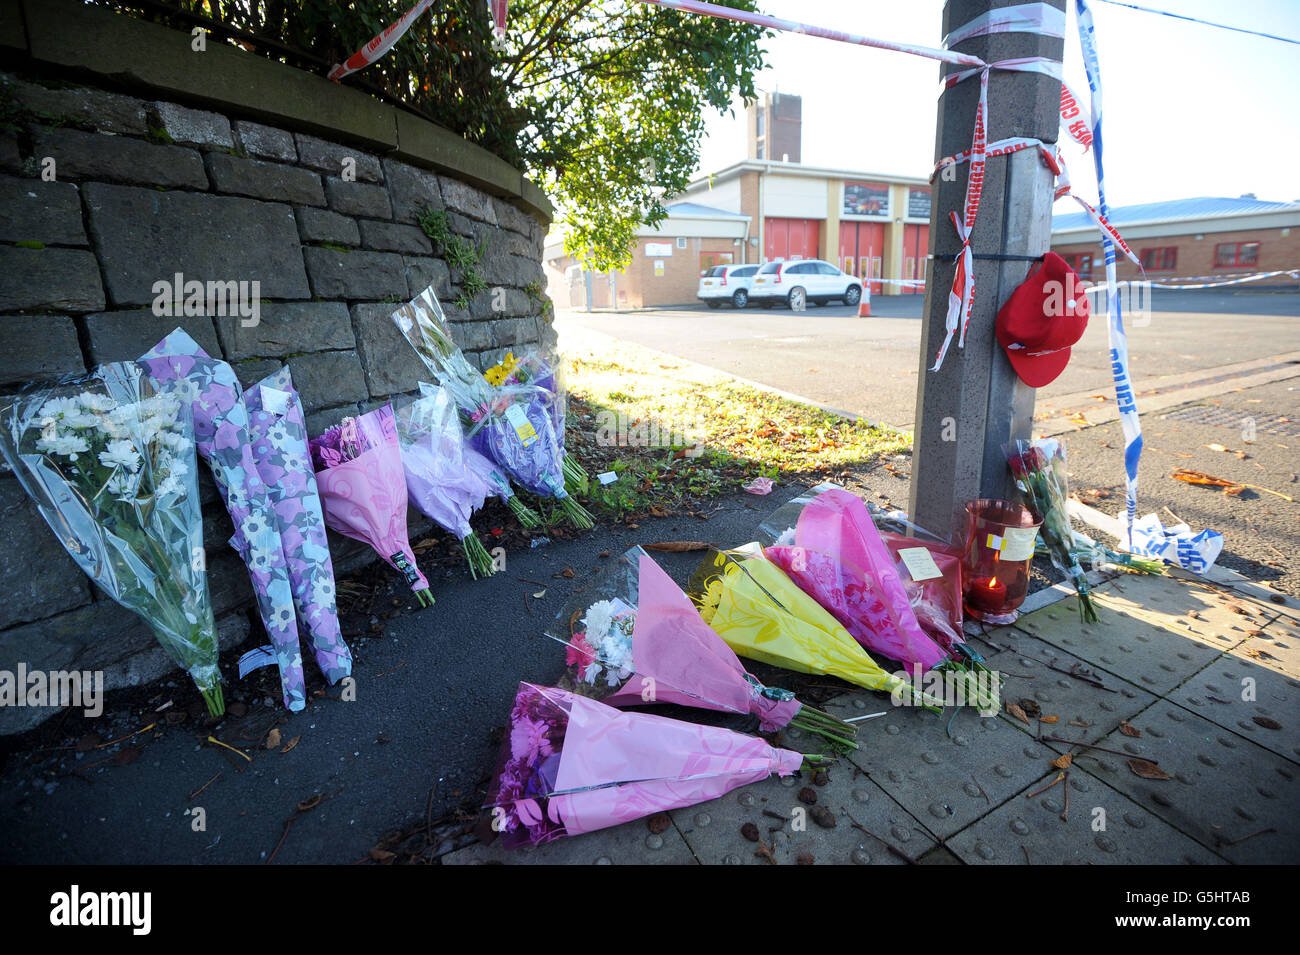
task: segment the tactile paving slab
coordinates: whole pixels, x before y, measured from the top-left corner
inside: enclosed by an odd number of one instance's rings
[[[1169,698],[1217,725],[1250,739],[1273,752],[1300,764],[1300,681],[1251,662],[1234,651],[1233,655],[1226,655],[1174,691]],[[1253,640],[1242,645],[1249,647]]]
[[[1057,754],[995,716],[981,717],[973,708],[963,707],[955,716],[951,707],[941,716],[912,707],[892,707],[887,699],[851,692],[829,702],[824,708],[842,719],[888,708],[887,715],[864,723],[858,739],[861,748],[848,756],[920,823],[940,839],[946,839],[1042,775],[1044,768]]]
[[[680,832],[673,826],[658,834],[651,832],[646,819],[638,819],[611,828],[559,839],[545,845],[509,850],[502,847],[498,840],[489,845],[477,844],[445,855],[440,862],[445,865],[504,864],[562,865],[688,865],[697,863]]]
[[[1117,609],[1184,634],[1192,639],[1225,649],[1249,635],[1249,631],[1261,628],[1278,616],[1278,610],[1203,582],[1165,575],[1130,575],[1111,581],[1098,598],[1098,612],[1101,626],[1107,623],[1107,611],[1113,612]]]
[[[1231,655],[1251,664],[1266,668],[1292,679],[1300,679],[1300,627],[1293,629],[1279,621],[1272,624],[1231,651]]]
[[[673,821],[697,859],[704,864],[798,864],[801,853],[805,856],[804,864],[907,864],[907,860],[890,851],[889,845],[914,861],[936,844],[922,826],[850,762],[842,760],[827,771],[827,784],[816,786],[812,774],[767,781],[724,796],[710,802],[671,812]],[[834,827],[827,828],[815,821],[813,810],[822,806],[834,817]],[[741,834],[745,823],[753,823],[762,842],[754,843]],[[805,799],[815,797],[815,804],[799,799],[802,791]],[[863,833],[854,823],[869,831]]]
[[[985,654],[985,662],[1003,676],[1001,695],[1004,703],[1018,703],[1026,698],[1038,704],[1041,714],[1027,725],[1004,709],[1002,716],[1012,725],[1036,738],[1050,736],[1077,742],[1096,742],[1119,726],[1120,722],[1147,708],[1157,697],[1084,660],[1036,638],[1003,630],[995,639],[998,644],[1008,648],[1002,652]],[[1046,742],[1052,749],[1062,752],[1069,748],[1069,743]],[[1043,717],[1056,717],[1056,722],[1040,722]]]
[[[992,812],[947,841],[946,846],[968,864],[1054,865],[1071,864],[1222,864],[1223,860],[1113,789],[1075,767],[1067,779],[1041,792],[1056,777],[1056,770]],[[1065,809],[1064,789],[1069,786],[1069,809],[1064,821],[1060,818]]]
[[[1144,735],[1134,739],[1116,732],[1102,741],[1107,747],[1159,762],[1159,769],[1173,778],[1152,780],[1140,777],[1131,770],[1125,758],[1097,752],[1095,759],[1081,760],[1087,771],[1124,793],[1169,824],[1230,861],[1249,864],[1294,864],[1300,861],[1300,820],[1295,809],[1300,803],[1300,769],[1294,763],[1170,701],[1160,701],[1132,722]]]
[[[1217,636],[1206,625],[1191,629],[1174,625],[1172,618],[1165,622],[1146,619],[1116,604],[1106,603],[1099,597],[1097,603],[1101,623],[1084,625],[1079,622],[1076,609],[1071,611],[1072,598],[1024,617],[1015,625],[1037,638],[1110,672],[1151,693],[1163,695],[1215,660],[1222,653],[1247,639],[1245,631],[1233,631],[1231,637]],[[1199,625],[1202,621],[1186,620]]]

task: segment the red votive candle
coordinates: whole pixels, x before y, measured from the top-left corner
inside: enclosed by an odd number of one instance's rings
[[[995,577],[973,579],[966,600],[976,609],[985,613],[998,614],[1005,612],[1007,600],[1007,586],[999,581]]]

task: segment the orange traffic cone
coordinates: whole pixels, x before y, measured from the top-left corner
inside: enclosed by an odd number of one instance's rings
[[[871,317],[870,288],[868,284],[864,289],[860,302],[858,316],[861,317]]]

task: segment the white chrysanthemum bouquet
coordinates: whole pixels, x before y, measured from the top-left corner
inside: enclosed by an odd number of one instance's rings
[[[225,712],[217,663],[218,649],[206,576],[192,428],[187,407],[172,396],[155,394],[150,380],[135,362],[102,365],[88,376],[16,395],[0,413],[0,449],[62,544],[86,574],[120,604],[142,616],[168,654],[192,676],[213,716]]]

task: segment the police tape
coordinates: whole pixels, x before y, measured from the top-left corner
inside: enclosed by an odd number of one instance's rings
[[[1256,273],[1242,277],[1194,284],[1173,284],[1161,282],[1152,282],[1148,280],[1146,284],[1153,288],[1157,288],[1177,290],[1187,290],[1223,287],[1258,281],[1262,279],[1284,275],[1300,280],[1300,270],[1276,270],[1267,272]]]
[[[410,28],[416,19],[432,5],[433,0],[420,0],[398,19],[349,57],[344,63],[335,65],[327,75],[330,80],[337,82],[346,76],[365,68],[384,56]],[[505,36],[509,0],[489,0],[488,7],[494,35],[499,43]]]

